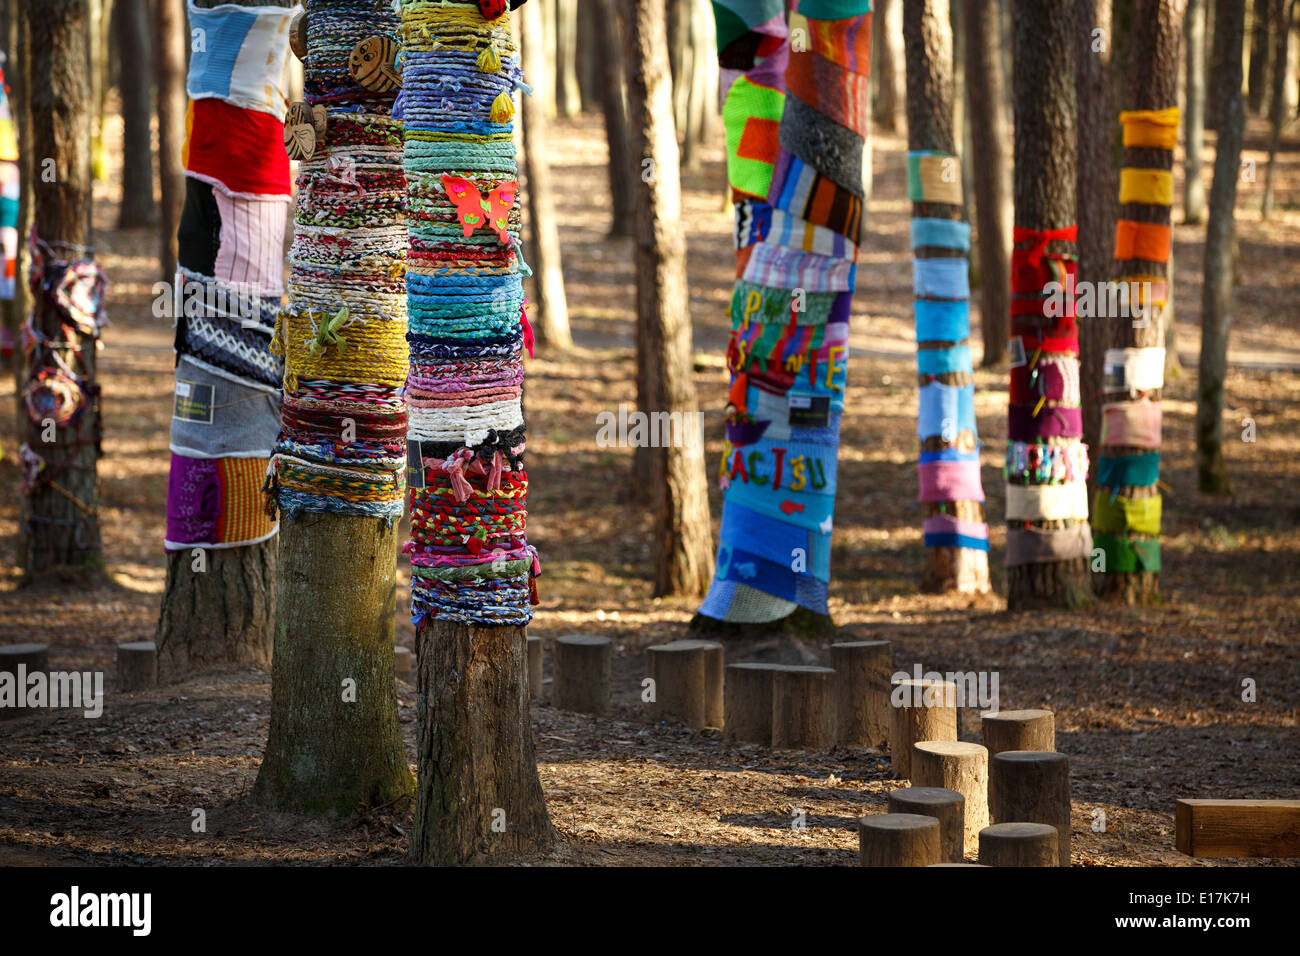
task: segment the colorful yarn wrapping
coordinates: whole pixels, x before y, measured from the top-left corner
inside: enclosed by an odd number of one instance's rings
[[[531,346],[519,257],[520,209],[512,125],[514,91],[523,85],[509,16],[486,22],[475,4],[447,4],[431,0],[409,0],[402,6],[404,158],[408,208],[406,294],[410,359],[405,388],[410,415],[406,430],[411,538],[405,548],[412,562],[412,619],[418,628],[427,618],[484,626],[526,625],[531,619],[540,564],[527,539],[527,476],[524,469],[523,350]],[[461,204],[488,200],[508,194],[504,233],[460,218]],[[448,194],[449,182],[460,191],[459,203]]]
[[[718,37],[729,180],[736,205],[737,282],[733,293],[727,363],[732,376],[719,482],[725,491],[715,576],[699,613],[736,622],[773,621],[801,607],[826,615],[839,431],[846,377],[849,318],[863,214],[862,147],[870,40],[870,5],[863,0],[846,4],[834,23],[806,17],[807,7],[773,0],[727,0],[713,5]],[[808,44],[788,42],[795,30]]]
[[[0,68],[0,300],[9,300],[14,297],[18,243],[18,225],[20,190],[17,143],[3,71]]]

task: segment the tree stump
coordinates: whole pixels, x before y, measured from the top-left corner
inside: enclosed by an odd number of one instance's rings
[[[655,696],[649,707],[656,719],[675,718],[694,728],[721,727],[723,723],[723,687],[724,649],[721,643],[699,640],[683,640],[647,648],[647,676],[653,680]]]
[[[914,786],[890,791],[887,800],[887,813],[910,814],[935,817],[940,825],[940,858],[951,863],[961,863],[964,857],[964,839],[965,799],[959,791],[941,787],[928,787]]]
[[[981,739],[988,752],[990,762],[998,753],[1015,750],[1046,752],[1055,752],[1054,715],[1051,711],[1039,709],[987,712],[981,715]],[[991,806],[994,801],[995,780],[990,775],[989,786],[989,802]]]
[[[567,635],[556,639],[554,647],[554,666],[552,690],[552,704],[559,709],[597,715],[606,715],[610,710],[612,665],[612,642],[610,638],[587,635]]]
[[[952,867],[961,867],[982,868],[987,866],[987,864],[962,862],[939,862],[941,863],[929,864],[929,868]]]
[[[842,746],[880,747],[887,741],[889,732],[891,653],[891,643],[887,641],[855,641],[831,644],[832,685],[836,718],[835,743]]]
[[[117,645],[116,673],[117,691],[128,692],[146,689],[155,686],[158,682],[158,654],[155,642],[150,641],[124,643]]]
[[[900,779],[911,779],[912,746],[919,741],[956,741],[957,734],[956,686],[952,683],[910,679],[905,679],[893,685],[891,693],[891,723],[889,739],[892,771]]]
[[[979,832],[989,824],[987,797],[988,757],[986,749],[981,745],[956,741],[920,741],[913,746],[911,779],[915,786],[927,788],[946,788],[962,794],[964,801],[963,847],[968,852],[978,851]]]
[[[782,665],[759,662],[744,662],[727,665],[724,692],[725,715],[724,728],[728,738],[770,746],[772,742],[773,677]]]
[[[831,746],[833,742],[834,713],[829,681],[834,673],[830,668],[811,666],[782,666],[773,673],[772,702],[772,748],[777,749],[818,749]]]
[[[1058,865],[1059,840],[1055,827],[1045,824],[1028,822],[999,823],[986,827],[980,832],[978,841],[979,861],[981,865],[1004,867],[1052,867]]]
[[[875,867],[923,867],[940,862],[940,823],[935,817],[903,813],[887,813],[864,816],[859,819],[860,865]]]
[[[528,636],[527,641],[527,660],[528,682],[531,701],[541,701],[543,697],[543,652],[542,641],[540,637]]]
[[[1070,866],[1071,854],[1070,846],[1071,840],[1069,762],[1065,755],[1057,753],[1021,751],[1007,751],[994,756],[990,771],[996,779],[996,801],[991,807],[993,823],[1027,822],[1047,824],[1056,827],[1059,837],[1058,861],[1061,866]]]
[[[394,671],[396,679],[411,683],[414,675],[415,661],[415,656],[410,649],[402,646],[394,646]]]
[[[0,646],[0,673],[8,673],[14,675],[16,693],[18,697],[25,700],[27,675],[37,672],[48,672],[48,645],[37,643],[25,643]],[[24,707],[0,707],[0,719],[15,718],[24,713]]]

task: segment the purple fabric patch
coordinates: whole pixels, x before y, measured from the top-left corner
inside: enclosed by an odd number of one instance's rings
[[[1010,405],[1008,417],[1008,436],[1014,441],[1034,442],[1038,439],[1052,437],[1080,438],[1082,434],[1081,409],[1076,407],[1043,407],[1036,418],[1033,413],[1035,408],[1030,405]]]
[[[220,459],[197,459],[173,453],[168,485],[166,536],[167,541],[174,544],[216,541],[221,511],[221,492],[219,474]]]

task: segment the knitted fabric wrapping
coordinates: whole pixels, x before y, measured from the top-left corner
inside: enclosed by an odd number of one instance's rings
[[[519,253],[520,208],[512,124],[513,93],[523,82],[508,14],[488,22],[474,1],[406,0],[402,3],[404,160],[407,188],[408,238],[406,282],[410,361],[405,391],[409,407],[407,444],[413,619],[417,627],[428,618],[478,625],[524,625],[531,619],[538,560],[526,537],[527,476],[524,469],[523,350],[530,347]]]
[[[731,377],[724,451],[718,478],[724,490],[716,574],[699,612],[712,618],[740,622],[765,622],[784,617],[799,607],[826,615],[840,419],[846,380],[848,328],[862,220],[861,136],[870,44],[870,4],[851,0],[834,17],[816,21],[803,13],[803,5],[762,0],[729,0],[714,4],[725,98],[729,177],[736,206],[737,280],[731,306],[732,330],[727,355]]]
[[[280,431],[266,486],[268,498],[289,520],[302,513],[329,513],[380,518],[389,524],[401,516],[404,492],[402,442],[406,426],[406,404],[401,395],[407,365],[405,296],[405,182],[401,165],[402,123],[393,117],[394,92],[376,93],[357,84],[347,65],[355,44],[373,36],[398,36],[398,18],[391,5],[370,0],[312,0],[304,88],[307,104],[326,108],[326,128],[310,158],[299,163],[287,303],[278,316],[272,348],[285,356],[284,397]]]

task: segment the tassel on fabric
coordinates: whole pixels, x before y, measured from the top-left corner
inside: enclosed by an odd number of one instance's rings
[[[515,109],[512,97],[508,92],[502,91],[493,101],[490,112],[491,123],[504,124],[510,122],[514,115]]]

